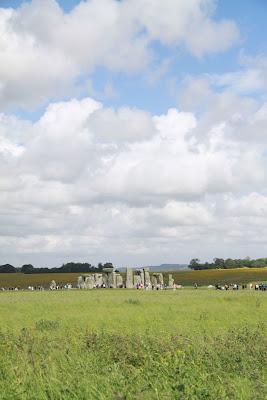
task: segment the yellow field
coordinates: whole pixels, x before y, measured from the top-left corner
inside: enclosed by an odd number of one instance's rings
[[[41,286],[48,287],[51,281],[55,280],[57,284],[71,283],[76,285],[78,276],[82,274],[78,273],[68,273],[34,274],[10,273],[0,273],[0,287],[13,287],[18,286],[16,287],[26,288],[29,286]]]
[[[181,284],[187,286],[193,285],[195,282],[199,285],[208,285],[218,283],[218,284],[235,283],[241,283],[258,282],[262,282],[267,281],[267,268],[241,268],[237,269],[222,269],[206,270],[198,271],[188,270],[176,272],[172,272],[176,283]]]
[[[206,286],[212,284],[240,283],[259,282],[263,282],[267,281],[267,268],[254,268],[252,269],[244,268],[242,269],[220,270],[209,270],[197,271],[189,270],[172,272],[175,282],[184,286],[191,286],[195,283]],[[78,276],[82,274],[78,273],[68,273],[34,274],[21,274],[23,273],[8,274],[2,273],[0,276],[0,287],[13,287],[17,286],[22,288],[26,288],[29,286],[41,286],[48,287],[50,282],[54,279],[57,284],[71,283],[76,286]],[[167,277],[168,273],[163,273],[167,283]]]

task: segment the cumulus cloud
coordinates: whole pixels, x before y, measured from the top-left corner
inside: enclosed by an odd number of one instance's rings
[[[213,18],[214,0],[170,0],[163,2],[159,0],[126,0],[122,1],[110,0],[94,0],[81,2],[69,12],[64,12],[55,0],[34,0],[16,9],[0,9],[0,107],[11,107],[34,108],[53,96],[57,98],[67,94],[75,94],[75,82],[82,76],[88,76],[97,66],[103,66],[113,71],[121,71],[129,73],[146,69],[153,59],[153,43],[158,40],[165,46],[183,46],[195,56],[201,56],[207,53],[225,50],[238,41],[238,29],[233,21],[217,21]]]
[[[191,112],[173,108],[161,115],[153,115],[135,108],[108,108],[90,98],[78,99],[50,104],[39,120],[33,123],[3,114],[0,120],[0,166],[2,172],[0,182],[1,193],[0,202],[1,247],[3,254],[10,257],[13,251],[24,260],[29,256],[35,260],[41,252],[43,261],[49,254],[53,259],[60,256],[64,259],[71,257],[97,259],[100,253],[105,257],[111,257],[119,263],[142,260],[161,260],[181,256],[184,261],[196,254],[204,255],[203,246],[213,249],[220,243],[220,251],[234,242],[239,249],[251,239],[251,247],[262,245],[262,235],[266,237],[267,231],[264,227],[259,231],[265,220],[266,152],[261,139],[254,135],[255,124],[266,117],[266,106],[252,102],[249,107],[244,98],[237,98],[231,104],[233,113],[246,116],[251,125],[243,123],[243,119],[234,117],[226,106],[218,107],[226,93],[216,93],[208,87],[213,100],[210,104],[210,119],[207,119],[205,108],[199,116]]]
[[[148,31],[150,37],[159,40],[165,44],[176,44],[180,42],[195,56],[201,56],[206,53],[211,52],[217,52],[225,50],[238,40],[239,35],[237,27],[233,21],[222,21],[216,22],[212,19],[215,3],[209,0],[189,0],[176,2],[172,0],[168,0],[163,2],[159,1],[145,0],[139,0],[134,3],[139,7],[140,17]]]
[[[89,121],[90,128],[98,138],[104,142],[129,142],[133,141],[137,142],[150,137],[154,134],[155,127],[154,127],[152,119],[149,113],[141,110],[124,107],[116,111],[112,108],[104,109],[103,108],[93,114]]]

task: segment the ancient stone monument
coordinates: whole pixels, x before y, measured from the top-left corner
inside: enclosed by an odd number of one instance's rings
[[[162,273],[150,273],[149,268],[146,267],[142,268],[138,268],[133,271],[133,269],[128,267],[126,269],[126,276],[124,282],[122,275],[115,271],[114,267],[109,267],[103,269],[102,273],[96,273],[85,275],[79,276],[77,286],[81,289],[106,288],[121,288],[125,287],[129,289],[135,288],[140,289],[164,289],[164,281]],[[171,274],[169,274],[168,279],[168,287],[173,289],[174,285],[174,280]]]
[[[78,288],[83,289],[104,288],[102,287],[111,288],[117,288],[123,287],[123,281],[122,276],[118,273],[116,273],[114,267],[107,267],[109,268],[104,268],[102,273],[92,273],[94,274],[83,275],[78,278],[78,282],[77,284]]]

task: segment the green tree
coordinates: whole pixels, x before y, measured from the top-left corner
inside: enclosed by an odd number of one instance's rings
[[[21,272],[25,274],[30,274],[34,272],[34,266],[30,264],[26,264],[21,267]]]

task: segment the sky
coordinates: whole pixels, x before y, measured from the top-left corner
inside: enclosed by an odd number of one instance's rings
[[[263,0],[119,0],[31,0],[0,0],[0,264],[9,263],[18,267],[29,262],[37,266],[58,266],[69,261],[97,262],[112,262],[118,266],[157,265],[163,263],[186,263],[196,257],[203,261],[219,258],[267,257],[267,97],[267,2]]]

